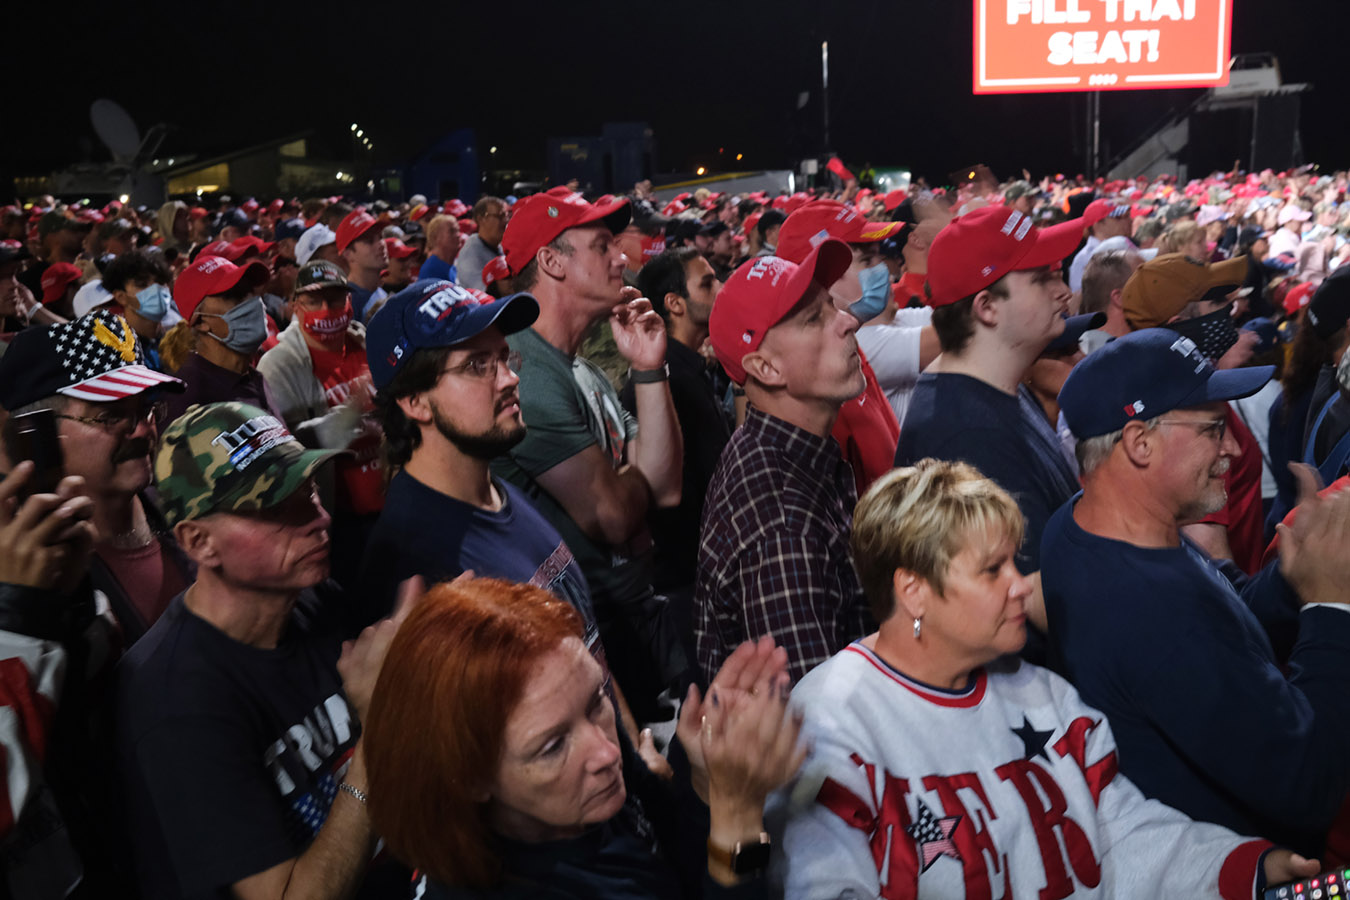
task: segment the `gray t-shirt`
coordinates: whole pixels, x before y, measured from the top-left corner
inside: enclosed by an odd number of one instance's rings
[[[468,237],[456,259],[459,281],[462,287],[481,290],[485,289],[482,276],[483,267],[500,253],[500,248],[493,248],[486,244],[477,233]]]
[[[627,443],[637,436],[637,420],[622,407],[618,395],[602,371],[586,359],[571,357],[548,343],[531,328],[508,337],[508,344],[523,357],[519,390],[521,408],[528,436],[507,454],[493,461],[493,472],[519,487],[560,533],[585,574],[598,612],[650,592],[653,570],[651,541],[645,532],[624,546],[614,546],[594,541],[581,530],[560,503],[535,481],[537,477],[591,446],[598,446],[616,469],[624,463]]]

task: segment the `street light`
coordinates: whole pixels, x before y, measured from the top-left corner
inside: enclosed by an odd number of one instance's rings
[[[351,131],[355,132],[356,131],[358,130],[358,126],[356,123],[352,123],[350,127]]]
[[[705,167],[699,166],[696,171],[696,174],[700,176],[704,175],[706,171]]]
[[[496,153],[498,148],[495,146],[491,146],[490,149],[490,154],[494,154]]]

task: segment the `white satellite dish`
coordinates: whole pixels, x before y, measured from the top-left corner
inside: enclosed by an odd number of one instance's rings
[[[132,118],[120,105],[110,99],[98,99],[91,104],[90,117],[93,128],[102,142],[111,152],[116,162],[129,163],[136,155],[141,143],[140,133]]]

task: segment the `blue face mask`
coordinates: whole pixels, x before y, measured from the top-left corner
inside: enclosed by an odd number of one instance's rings
[[[885,263],[880,263],[860,272],[858,278],[862,291],[861,298],[850,305],[849,310],[859,322],[864,324],[882,313],[892,296],[889,270]]]
[[[228,327],[228,335],[222,339],[211,332],[211,336],[232,350],[245,356],[252,357],[267,337],[266,314],[261,298],[253,297],[243,301],[224,315],[215,317],[224,319]],[[206,317],[212,314],[201,314]]]
[[[159,322],[164,318],[172,301],[171,293],[169,288],[160,284],[152,284],[136,294],[139,307],[139,314],[150,321]]]

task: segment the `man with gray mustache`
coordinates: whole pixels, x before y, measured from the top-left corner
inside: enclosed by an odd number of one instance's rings
[[[157,620],[170,601],[193,581],[193,568],[179,549],[147,491],[152,481],[152,457],[163,412],[157,396],[165,389],[182,392],[184,382],[148,367],[138,336],[124,318],[101,309],[68,323],[19,332],[0,364],[0,402],[11,415],[49,409],[56,420],[66,476],[82,476],[95,503],[93,521],[97,534],[90,578],[108,598],[128,648]],[[5,428],[6,448],[14,464],[21,461],[9,427]]]

